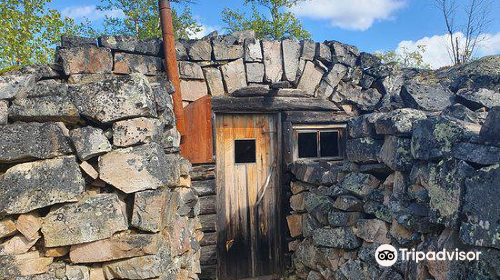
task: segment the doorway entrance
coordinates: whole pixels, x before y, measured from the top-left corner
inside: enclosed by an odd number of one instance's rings
[[[281,252],[280,208],[280,168],[279,151],[281,146],[279,114],[258,114],[217,114],[215,119],[216,141],[216,161],[218,197],[217,205],[218,255],[219,260],[218,279],[271,279],[280,274],[282,257]]]

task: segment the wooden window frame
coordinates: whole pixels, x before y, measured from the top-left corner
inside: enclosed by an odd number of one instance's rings
[[[321,160],[326,161],[341,161],[345,159],[345,150],[346,130],[347,124],[300,124],[298,125],[292,125],[293,131],[293,137],[292,141],[293,145],[293,161],[301,160],[312,161],[317,161]],[[299,133],[317,133],[317,157],[311,157],[303,158],[299,157],[298,137]],[[335,157],[321,157],[321,147],[320,136],[322,132],[338,132],[339,138],[337,139],[338,143],[339,151],[339,156]]]

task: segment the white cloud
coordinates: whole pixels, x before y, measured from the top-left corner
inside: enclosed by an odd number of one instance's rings
[[[95,5],[89,5],[87,6],[72,6],[64,8],[61,12],[63,16],[72,18],[76,20],[82,19],[86,18],[90,20],[97,20],[102,19],[106,16],[112,17],[123,18],[124,14],[122,10],[117,9],[109,11],[99,11]]]
[[[448,52],[448,47],[450,44],[450,37],[447,33],[443,35],[437,35],[430,37],[425,37],[416,41],[409,40],[400,42],[395,53],[402,54],[405,48],[409,51],[415,51],[419,45],[423,45],[427,48],[423,55],[423,62],[430,65],[433,68],[437,68],[450,65],[452,62]],[[476,52],[472,55],[481,57],[487,55],[500,54],[500,32],[495,34],[484,34],[482,39],[477,47]],[[465,41],[463,33],[456,33],[454,37],[458,38],[460,45]]]
[[[388,20],[394,18],[394,12],[402,8],[406,5],[406,0],[352,0],[348,1],[342,0],[310,0],[301,3],[291,9],[292,12],[299,17],[324,20],[329,20],[331,25],[345,29],[352,30],[364,31],[368,29],[377,21]]]
[[[214,31],[218,31],[220,28],[212,26],[202,25],[200,31],[193,34],[190,34],[189,38],[192,39],[199,39],[205,36]]]

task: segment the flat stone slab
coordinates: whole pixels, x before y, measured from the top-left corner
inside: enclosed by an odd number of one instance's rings
[[[85,187],[85,183],[80,171],[78,164],[74,156],[67,156],[48,160],[19,164],[9,169],[0,178],[0,189],[3,193],[0,197],[0,213],[13,214],[27,213],[33,210],[60,203],[78,201],[82,196]]]
[[[155,143],[151,143],[140,146],[117,150],[111,152],[104,155],[99,158],[99,166],[100,178],[111,185],[126,193],[132,193],[149,189],[156,189],[165,186],[174,186],[179,182],[180,174],[180,166],[178,157],[170,154],[166,155],[161,147]]]
[[[133,75],[115,77],[97,82],[93,82],[78,86],[74,86],[70,88],[70,95],[73,102],[82,115],[103,123],[107,123],[120,120],[144,116],[145,117],[156,117],[157,115],[154,94],[148,81],[144,75],[138,74],[131,74]]]
[[[77,203],[69,204],[52,211],[44,218],[44,223],[42,226],[42,234],[43,232],[46,247],[57,247],[85,243],[105,239],[110,237],[116,232],[126,230],[128,225],[124,202],[120,201],[116,194],[99,194],[99,195],[87,197]]]
[[[71,130],[70,135],[74,145],[77,151],[78,157],[83,161],[85,161],[96,156],[103,154],[112,150],[112,147],[108,140],[101,129],[88,126]]]
[[[66,127],[61,123],[15,123],[17,124],[4,125],[0,126],[0,163],[16,162],[34,159],[46,159],[72,153],[72,150]]]
[[[77,47],[57,50],[57,56],[61,63],[63,70],[66,75],[77,74],[92,74],[111,73],[113,65],[113,59],[110,48],[99,48],[95,46],[84,46],[82,47]]]

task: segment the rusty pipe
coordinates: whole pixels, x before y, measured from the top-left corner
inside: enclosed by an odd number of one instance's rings
[[[158,0],[163,42],[163,47],[166,72],[168,78],[172,83],[175,89],[175,93],[173,95],[173,106],[176,119],[177,128],[181,136],[185,136],[185,124],[183,107],[178,66],[177,61],[176,54],[174,30],[173,25],[172,14],[169,0]]]

